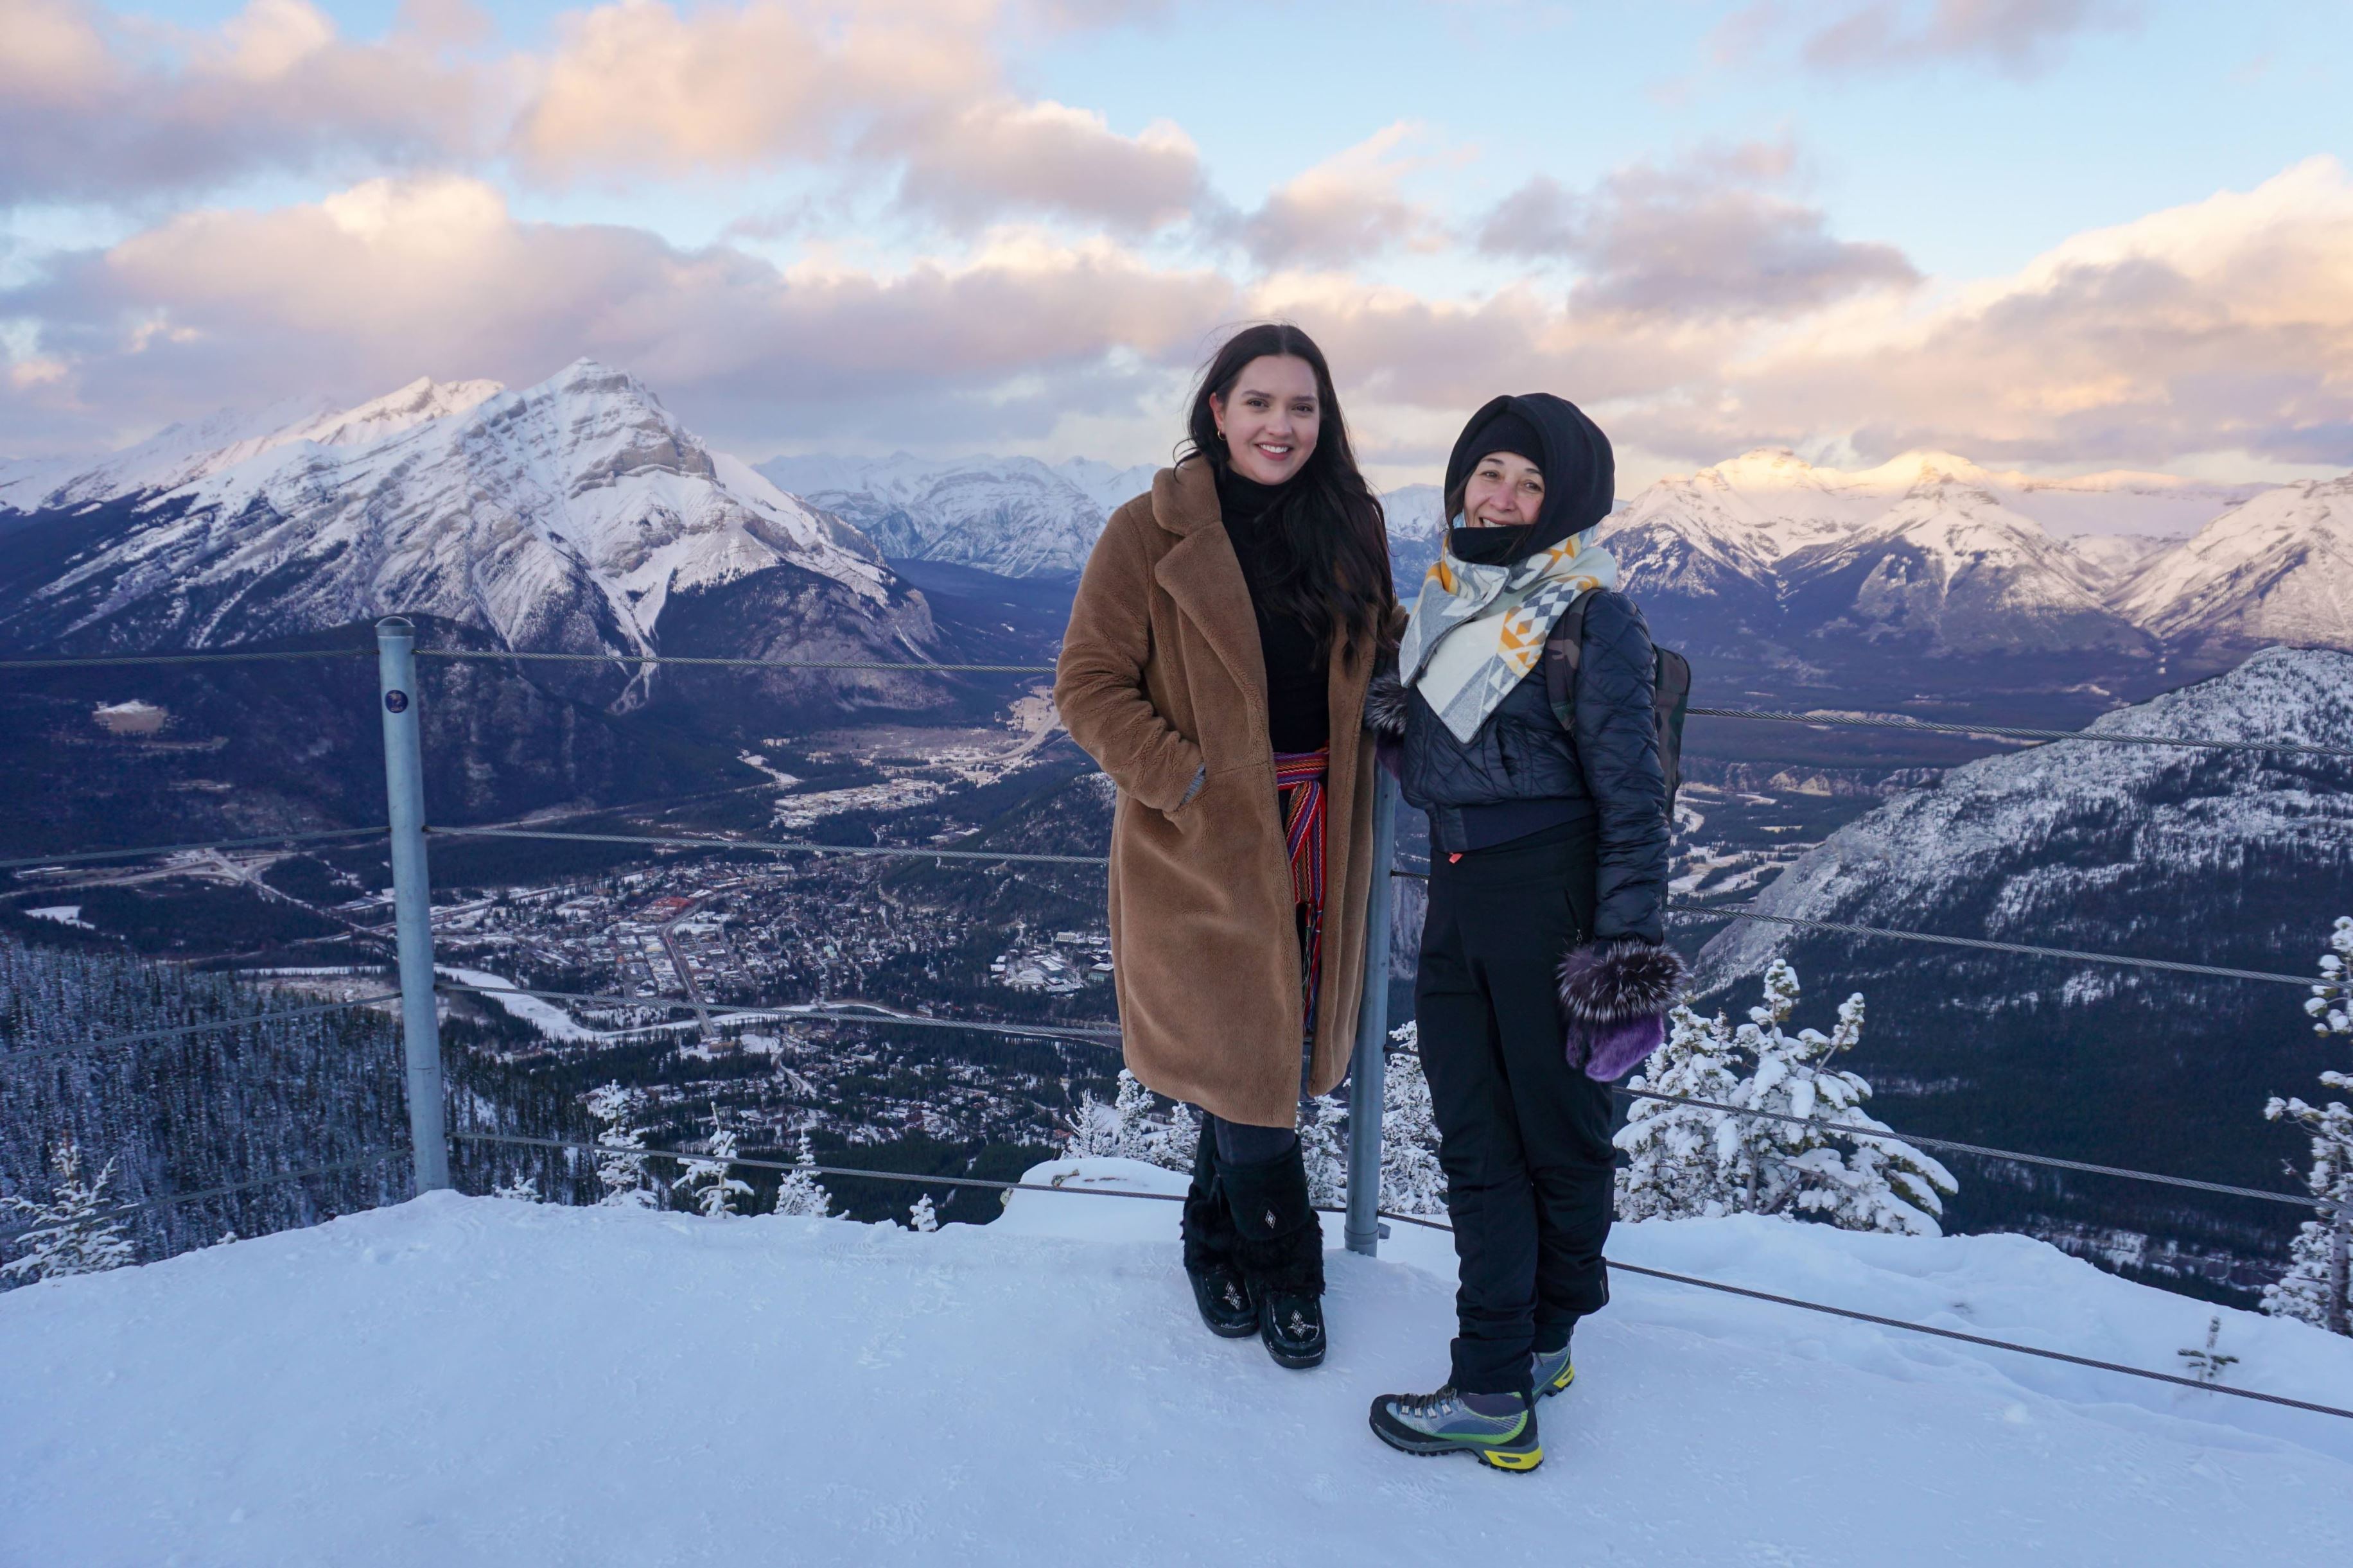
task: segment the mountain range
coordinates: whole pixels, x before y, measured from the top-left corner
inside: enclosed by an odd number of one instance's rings
[[[584,359],[531,389],[423,380],[353,408],[304,401],[177,427],[98,459],[0,463],[0,646],[69,649],[227,645],[406,609],[467,626],[509,648],[647,652],[672,644],[688,622],[710,641],[719,604],[785,604],[793,646],[925,647],[937,639],[923,601],[889,569],[892,558],[1057,581],[1076,574],[1113,507],[1149,488],[1153,469],[1081,458],[784,456],[755,466],[708,448],[635,376]],[[2100,662],[2218,668],[2274,641],[2353,648],[2353,478],[2282,486],[2223,485],[2129,471],[2055,479],[1989,470],[1952,453],[1917,453],[1851,472],[1766,448],[1651,486],[1620,505],[1600,531],[1664,639],[1786,669],[1862,658],[2089,654]],[[1394,563],[1409,592],[1442,542],[1437,488],[1414,484],[1388,492]]]
[[[1934,657],[2078,652],[2159,665],[2170,655],[2197,670],[2225,666],[2256,647],[2282,641],[2353,647],[2353,595],[2337,586],[2353,564],[2353,479],[2282,486],[2214,484],[2160,474],[2117,472],[2056,479],[1988,469],[1952,453],[1915,453],[1857,472],[1810,464],[1786,450],[1760,449],[1695,473],[1662,479],[1620,506],[1600,531],[1663,637],[1715,653],[1778,652],[1784,666],[1899,651]],[[778,486],[855,523],[892,557],[948,562],[1017,576],[1062,576],[1081,568],[1110,508],[1149,487],[1151,468],[977,457],[934,462],[901,454],[886,459],[787,457],[760,466]],[[1419,483],[1386,493],[1393,568],[1409,595],[1443,544],[1438,487]]]
[[[221,422],[196,432],[174,429],[82,472],[0,470],[0,498],[18,515],[0,536],[0,645],[74,652],[231,646],[406,613],[463,627],[504,648],[586,653],[686,651],[749,655],[905,657],[934,637],[925,605],[898,585],[871,540],[694,437],[635,376],[582,359],[539,385],[510,393],[491,383],[417,384],[347,411],[311,412],[261,433]],[[612,671],[617,698],[644,686]]]
[[[1122,468],[1080,458],[1051,467],[1034,458],[973,457],[942,461],[899,455],[872,460],[824,457],[783,457],[756,466],[775,485],[835,514],[863,531],[886,555],[949,563],[1016,577],[1074,573],[1081,567],[1112,510],[1151,487],[1153,467]]]

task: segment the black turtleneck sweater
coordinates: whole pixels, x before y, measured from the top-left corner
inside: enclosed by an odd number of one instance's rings
[[[1329,740],[1328,655],[1309,626],[1289,616],[1270,615],[1264,591],[1273,573],[1268,531],[1261,524],[1288,487],[1261,485],[1220,466],[1216,473],[1222,521],[1239,559],[1250,595],[1265,666],[1270,742],[1276,752],[1303,752],[1322,749]]]

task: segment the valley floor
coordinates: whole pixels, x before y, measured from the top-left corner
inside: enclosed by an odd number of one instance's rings
[[[2342,1561],[2353,1545],[2353,1423],[1972,1349],[1621,1274],[1611,1308],[1578,1332],[1579,1382],[1545,1409],[1547,1463],[1531,1478],[1391,1454],[1364,1428],[1371,1397],[1442,1375],[1452,1284],[1447,1237],[1402,1226],[1376,1262],[1332,1253],[1332,1360],[1303,1374],[1199,1329],[1176,1266],[1174,1204],[1019,1194],[997,1223],[922,1235],[893,1226],[567,1209],[442,1194],[323,1225],[0,1297],[0,1561],[112,1563],[2189,1563]],[[1616,1258],[2172,1371],[2177,1348],[2202,1343],[2212,1308],[2124,1283],[2016,1237],[1907,1241],[1746,1219],[1620,1227]],[[2353,1346],[2307,1328],[2224,1311],[2221,1344],[2239,1384],[2353,1406]],[[1084,1161],[1035,1173],[1167,1191],[1177,1178],[1122,1162]]]

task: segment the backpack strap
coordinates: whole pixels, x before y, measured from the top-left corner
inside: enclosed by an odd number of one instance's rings
[[[1576,681],[1581,658],[1582,629],[1588,605],[1595,589],[1579,593],[1568,605],[1551,628],[1541,658],[1548,702],[1559,724],[1572,731]]]

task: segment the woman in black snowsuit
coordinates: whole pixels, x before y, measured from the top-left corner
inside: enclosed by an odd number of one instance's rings
[[[1608,438],[1571,403],[1541,395],[1496,398],[1473,416],[1451,456],[1446,480],[1449,545],[1424,582],[1392,676],[1368,694],[1368,723],[1401,740],[1401,792],[1430,818],[1431,871],[1415,1005],[1461,1269],[1449,1383],[1431,1395],[1383,1395],[1372,1407],[1373,1429],[1390,1445],[1417,1453],[1471,1452],[1497,1468],[1529,1470],[1540,1462],[1535,1401],[1568,1386],[1572,1328],[1609,1299],[1602,1250],[1613,1214],[1612,1084],[1655,1048],[1683,974],[1663,941],[1670,826],[1653,713],[1653,648],[1641,611],[1615,590],[1616,563],[1588,537],[1613,505],[1614,462]],[[1540,656],[1555,626],[1581,599],[1582,633],[1568,725],[1549,703]]]

